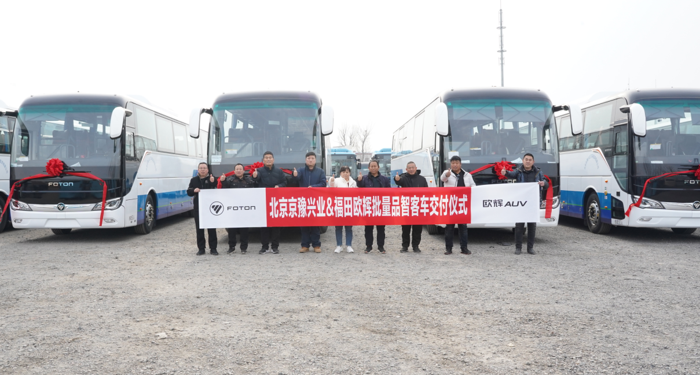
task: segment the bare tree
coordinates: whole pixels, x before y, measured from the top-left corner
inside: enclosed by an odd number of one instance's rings
[[[354,148],[356,144],[357,137],[356,136],[355,128],[350,126],[344,123],[337,131],[337,139],[339,147]]]
[[[369,150],[371,145],[370,142],[370,137],[372,133],[373,127],[370,125],[363,127],[356,126],[353,128],[353,132],[355,135],[356,144],[357,148],[364,157],[365,153]]]

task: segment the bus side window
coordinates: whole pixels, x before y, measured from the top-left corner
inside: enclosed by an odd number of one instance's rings
[[[126,135],[125,148],[125,160],[136,160],[136,155],[134,149],[134,137],[133,133],[127,133]]]
[[[137,160],[141,160],[146,149],[144,141],[144,138],[140,136],[136,136],[134,140],[135,156]]]

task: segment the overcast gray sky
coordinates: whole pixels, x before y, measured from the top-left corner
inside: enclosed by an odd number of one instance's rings
[[[1,64],[0,100],[17,107],[28,95],[75,92],[138,94],[186,119],[192,107],[207,106],[222,92],[276,89],[314,90],[325,102],[335,108],[336,127],[345,124],[376,127],[371,148],[391,147],[391,133],[441,92],[450,88],[500,86],[498,22],[499,1],[345,1],[117,1],[58,1],[12,1],[2,5],[4,55]],[[698,68],[700,53],[700,32],[697,27],[700,1],[528,1],[504,0],[505,86],[542,89],[557,103],[575,100],[602,91],[621,91],[630,88],[669,87],[700,87]]]

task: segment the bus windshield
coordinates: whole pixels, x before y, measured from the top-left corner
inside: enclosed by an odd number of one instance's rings
[[[209,146],[212,165],[241,163],[247,165],[262,161],[264,151],[271,151],[274,155],[276,164],[282,166],[303,163],[307,152],[312,151],[316,153],[318,165],[322,165],[321,138],[317,104],[313,102],[290,100],[260,100],[256,101],[240,101],[219,103],[215,105],[211,123]]]
[[[57,158],[79,171],[88,171],[103,178],[118,178],[120,174],[121,145],[119,139],[111,140],[109,134],[109,123],[114,105],[61,104],[53,105],[24,106],[20,108],[14,131],[14,145],[11,154],[12,167],[22,167],[16,169],[15,178],[21,178],[40,172],[31,167],[43,169],[49,159]]]
[[[445,161],[454,155],[461,156],[463,163],[487,164],[503,160],[519,163],[524,153],[532,153],[538,163],[558,162],[558,150],[556,130],[550,103],[545,101],[490,99],[482,100],[454,100],[447,103],[450,125],[450,135],[444,138]]]
[[[375,154],[372,158],[377,160],[379,168],[379,173],[385,176],[391,176],[391,154]]]
[[[346,166],[350,168],[351,176],[356,176],[357,160],[355,155],[337,154],[331,154],[331,174],[336,177],[340,177],[340,171],[341,167]]]
[[[11,145],[11,138],[12,134],[11,132],[12,126],[14,122],[13,118],[4,116],[0,116],[0,153],[10,154]]]
[[[700,152],[700,99],[675,99],[671,100],[648,100],[638,102],[645,109],[647,132],[645,137],[634,136],[634,152],[636,164],[690,164],[695,166],[699,164]]]

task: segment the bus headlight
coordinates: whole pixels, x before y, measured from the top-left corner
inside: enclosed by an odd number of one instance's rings
[[[12,199],[12,202],[11,207],[13,210],[28,211],[32,211],[32,210],[29,205],[23,202],[16,200],[17,199]]]
[[[116,199],[107,200],[105,206],[105,210],[114,210],[120,207],[121,206],[122,198],[114,198]],[[101,210],[102,205],[101,201],[94,206],[93,211],[96,210]]]
[[[647,198],[643,198],[641,203],[639,207],[641,208],[652,209],[665,209],[665,207],[659,202],[655,200]],[[640,198],[637,196],[633,196],[633,201],[636,202]]]
[[[552,208],[558,208],[560,203],[560,197],[558,196],[554,196],[552,200]],[[542,200],[540,206],[541,209],[545,209],[546,207],[546,200]]]

